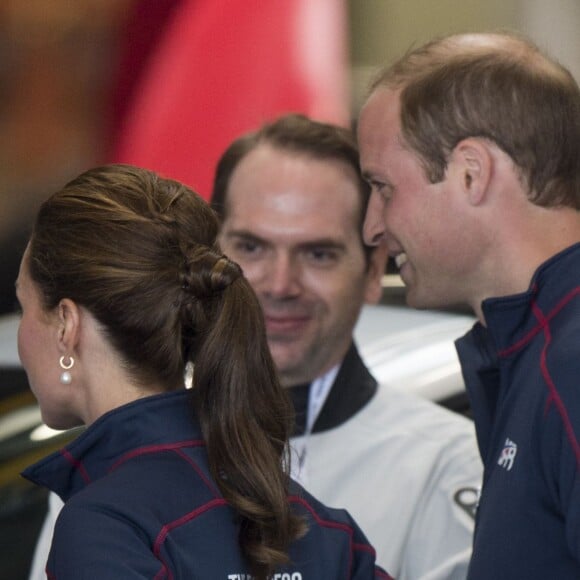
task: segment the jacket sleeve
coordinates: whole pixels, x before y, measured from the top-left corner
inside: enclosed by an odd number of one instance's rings
[[[449,445],[439,450],[441,456],[433,465],[433,469],[414,514],[413,519],[405,545],[406,549],[401,559],[402,567],[398,574],[399,580],[462,580],[466,577],[472,550],[473,533],[475,524],[475,513],[480,491],[482,476],[482,465],[473,441],[469,439],[454,438],[453,445]]]

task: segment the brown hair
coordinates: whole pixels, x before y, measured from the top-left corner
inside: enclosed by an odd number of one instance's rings
[[[381,72],[371,86],[371,91],[383,87],[400,90],[402,132],[406,142],[421,158],[428,178],[433,182],[442,181],[450,154],[460,141],[468,137],[482,137],[493,142],[512,158],[528,191],[530,201],[541,206],[570,206],[580,209],[580,165],[577,160],[580,149],[580,89],[568,70],[546,57],[530,41],[514,34],[496,33],[492,34],[458,35],[436,40],[408,53],[392,66]]]
[[[183,388],[186,362],[195,363],[194,384],[196,411],[205,437],[211,471],[225,498],[242,516],[240,544],[256,577],[266,578],[277,564],[287,561],[287,545],[302,532],[302,523],[289,511],[286,443],[291,427],[291,407],[284,390],[280,387],[267,345],[261,307],[238,265],[226,258],[215,243],[219,220],[204,201],[184,185],[139,168],[123,165],[112,165],[88,171],[66,185],[41,206],[29,245],[29,270],[47,309],[54,309],[62,298],[70,298],[91,312],[137,384],[164,383],[168,390]]]
[[[360,173],[358,148],[352,131],[342,127],[313,120],[301,114],[288,114],[262,126],[259,130],[245,134],[233,141],[222,155],[217,165],[210,204],[223,221],[227,215],[227,197],[230,180],[236,168],[244,157],[260,145],[267,144],[280,150],[303,155],[316,159],[340,161],[351,167],[356,175],[358,189],[360,196],[360,212],[358,218],[358,229],[361,233],[361,240],[367,260],[373,248],[366,246],[362,239],[362,227],[370,194],[370,188]]]

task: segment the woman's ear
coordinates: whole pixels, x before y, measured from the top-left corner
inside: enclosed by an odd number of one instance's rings
[[[67,299],[62,299],[57,307],[58,325],[58,334],[57,338],[59,350],[65,354],[70,355],[75,349],[78,343],[80,335],[81,317],[79,308],[74,301]]]
[[[485,200],[488,192],[492,175],[494,159],[487,144],[484,140],[476,138],[468,138],[459,142],[455,148],[453,154],[453,160],[456,165],[457,170],[456,175],[460,181],[459,186],[465,194],[469,203],[474,206],[482,204]]]

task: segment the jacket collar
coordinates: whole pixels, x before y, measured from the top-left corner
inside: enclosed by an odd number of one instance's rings
[[[522,293],[504,297],[492,298],[483,301],[482,306],[487,326],[499,353],[506,353],[528,334],[539,331],[544,319],[556,314],[566,301],[580,294],[580,276],[579,272],[580,252],[580,243],[577,243],[551,257],[538,268],[533,276],[528,290]]]
[[[27,468],[22,474],[26,479],[53,490],[65,501],[90,483],[99,479],[115,469],[117,465],[136,454],[181,446],[203,445],[201,433],[196,421],[190,399],[190,391],[182,390],[144,398],[115,409],[103,415],[67,446]]]
[[[372,376],[362,360],[353,342],[343,360],[336,378],[312,430],[312,433],[323,432],[334,428],[344,423],[361,410],[376,393],[378,385],[376,379]],[[289,392],[298,415],[305,411],[304,405],[308,403],[300,395],[300,390],[292,387]],[[304,425],[296,429],[294,435],[298,436],[304,434]]]

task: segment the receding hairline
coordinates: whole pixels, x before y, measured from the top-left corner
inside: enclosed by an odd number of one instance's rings
[[[230,208],[228,207],[231,202],[231,193],[232,184],[240,168],[250,157],[254,157],[262,151],[272,151],[280,154],[288,158],[302,161],[319,163],[334,167],[336,171],[346,171],[349,176],[349,180],[354,187],[357,193],[356,198],[356,208],[360,215],[364,213],[366,201],[360,189],[362,183],[365,183],[361,175],[358,167],[355,167],[345,159],[337,156],[321,154],[308,150],[290,146],[272,140],[265,139],[261,140],[239,160],[232,172],[225,191],[223,222],[227,219]]]
[[[229,206],[231,195],[231,187],[236,174],[244,162],[261,151],[268,150],[276,152],[291,158],[322,163],[334,164],[338,167],[346,169],[351,176],[351,180],[358,193],[357,198],[359,212],[364,213],[365,209],[366,201],[363,194],[360,190],[365,183],[360,173],[358,166],[356,167],[345,158],[337,155],[314,151],[294,145],[293,143],[286,144],[282,142],[266,138],[260,138],[238,161],[232,171],[225,189],[223,213],[222,222],[226,219],[229,212]]]
[[[437,38],[419,47],[412,47],[396,62],[379,70],[370,83],[368,96],[378,89],[383,88],[400,89],[417,76],[417,70],[420,76],[452,62],[469,61],[487,57],[494,57],[509,62],[524,64],[539,73],[559,78],[567,77],[567,71],[557,62],[545,56],[531,40],[515,32],[488,32],[486,33],[463,33]]]

